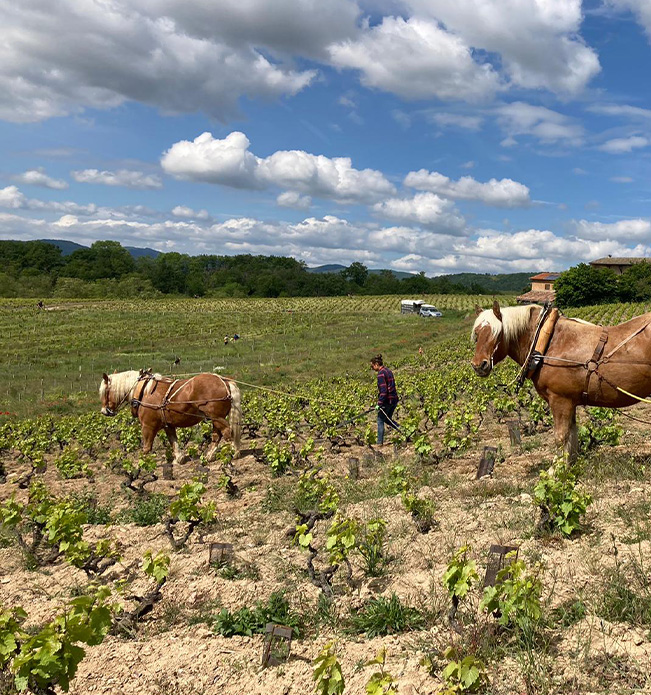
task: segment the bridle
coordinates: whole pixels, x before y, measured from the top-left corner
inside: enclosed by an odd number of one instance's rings
[[[139,382],[146,378],[151,378],[150,374],[146,373],[144,374],[140,374],[132,386],[132,387],[127,390],[121,400],[112,408],[108,405],[109,401],[110,385],[110,377],[106,384],[106,390],[105,392],[107,404],[105,407],[106,415],[111,416],[115,416],[124,404],[125,404]]]
[[[500,321],[500,333],[495,336],[495,345],[491,354],[489,361],[490,371],[492,371],[494,366],[494,358],[497,351],[500,345],[500,339],[503,334],[503,323],[501,319],[497,319]],[[490,325],[487,321],[482,323],[479,327],[486,325],[490,328]]]

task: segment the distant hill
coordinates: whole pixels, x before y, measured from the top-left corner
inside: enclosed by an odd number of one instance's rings
[[[311,273],[336,273],[346,269],[347,266],[342,265],[338,264],[328,264],[310,268],[308,266],[307,271]]]
[[[508,274],[473,273],[462,273],[442,275],[436,277],[448,279],[451,283],[461,285],[469,288],[473,285],[479,285],[483,287],[488,295],[494,292],[520,293],[530,285],[530,277],[541,271],[533,271]],[[312,273],[336,273],[345,270],[347,266],[339,264],[329,264],[306,269]],[[407,272],[391,270],[396,278],[400,279],[411,278],[413,274]],[[369,269],[369,273],[376,274],[383,271],[380,269]]]
[[[71,241],[63,240],[46,239],[42,239],[38,241],[40,241],[54,245],[61,249],[63,256],[67,256],[71,254],[75,251],[80,249],[87,248],[86,246]]]
[[[89,247],[71,241],[54,239],[42,239],[41,241],[54,245],[61,249],[63,256],[71,255],[74,251]],[[154,258],[161,254],[160,252],[153,249],[125,246],[124,248],[129,251],[133,258],[137,258],[145,256]]]
[[[149,248],[145,247],[145,248],[125,246],[124,248],[127,249],[134,258],[144,257],[148,257],[155,258],[159,256],[160,252],[156,250]]]

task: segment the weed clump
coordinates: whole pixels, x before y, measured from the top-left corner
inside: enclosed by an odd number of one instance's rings
[[[368,639],[380,636],[414,630],[424,629],[425,619],[422,613],[416,608],[403,604],[398,596],[394,593],[388,598],[380,596],[369,601],[350,618],[350,630],[354,633],[365,633]]]

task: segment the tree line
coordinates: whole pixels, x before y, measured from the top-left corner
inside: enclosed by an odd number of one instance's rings
[[[387,269],[373,274],[361,263],[355,262],[340,272],[328,273],[310,273],[305,263],[289,257],[245,255],[227,256],[162,253],[155,257],[144,256],[136,258],[117,241],[97,241],[89,248],[78,249],[65,257],[57,245],[41,241],[0,241],[0,297],[148,298],[163,295],[203,297],[269,297],[401,294],[483,294],[487,290],[478,283],[463,285],[452,282],[445,277],[428,278],[423,273],[400,279]]]
[[[561,308],[583,306],[616,302],[637,302],[651,299],[651,263],[645,262],[636,262],[619,275],[609,268],[600,268],[583,263],[571,268],[560,276],[553,285],[556,295],[556,304]]]

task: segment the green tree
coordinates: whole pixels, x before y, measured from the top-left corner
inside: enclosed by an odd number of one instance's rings
[[[67,259],[65,267],[62,271],[62,275],[87,280],[96,280],[104,278],[119,278],[135,271],[136,263],[128,250],[121,246],[120,242],[112,241],[96,241],[87,249],[79,249],[71,254]]]
[[[359,287],[363,287],[366,283],[368,276],[368,268],[360,262],[353,262],[350,266],[341,272],[347,280]]]
[[[612,270],[604,268],[596,268],[585,263],[581,263],[562,274],[555,283],[556,301],[557,305],[562,308],[571,306],[575,307],[616,301],[618,297],[618,286],[617,277]]]
[[[651,263],[644,262],[634,264],[625,270],[623,274],[619,277],[619,293],[622,301],[642,301],[651,298]]]

